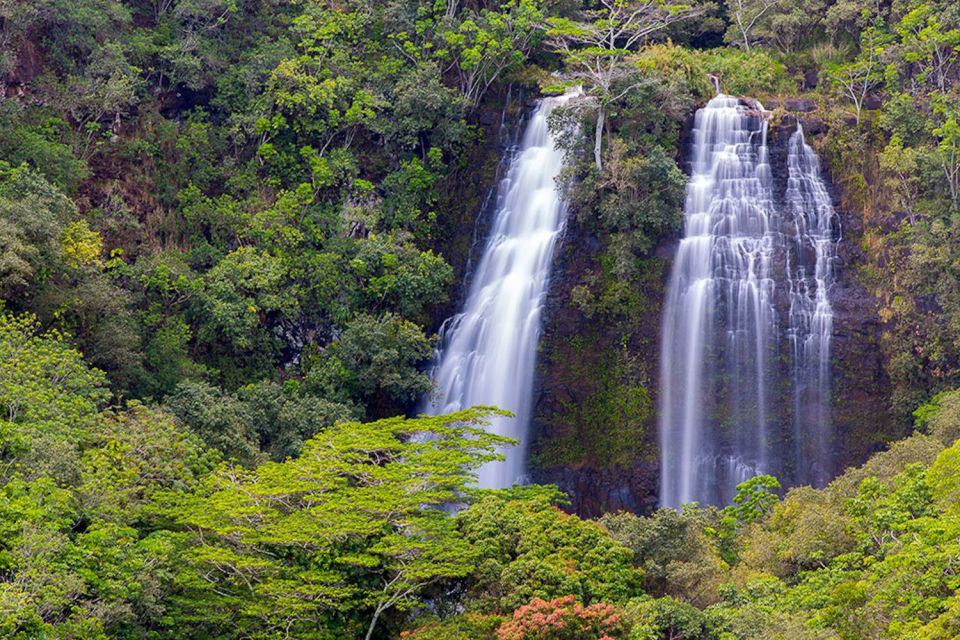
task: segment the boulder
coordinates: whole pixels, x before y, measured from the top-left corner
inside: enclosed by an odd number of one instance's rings
[[[825,133],[828,129],[826,123],[821,120],[814,118],[801,118],[800,121],[805,134],[813,136]]]
[[[817,108],[816,104],[813,100],[800,98],[788,99],[784,101],[784,106],[788,111],[803,112],[808,112],[815,111]]]
[[[876,110],[882,108],[883,104],[882,98],[875,94],[873,94],[866,97],[863,104],[863,109],[870,110]]]

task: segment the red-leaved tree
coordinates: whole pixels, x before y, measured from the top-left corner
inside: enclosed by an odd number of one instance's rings
[[[612,605],[598,603],[584,607],[571,595],[547,601],[537,598],[514,611],[512,620],[504,623],[497,632],[497,640],[614,640],[625,638],[628,630],[620,610]]]

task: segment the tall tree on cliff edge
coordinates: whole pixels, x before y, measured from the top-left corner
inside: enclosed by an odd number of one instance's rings
[[[632,85],[615,94],[613,85],[627,72],[626,57],[651,37],[675,22],[698,15],[704,10],[702,5],[669,3],[664,0],[600,0],[599,7],[582,12],[580,19],[560,18],[549,18],[547,30],[548,44],[563,57],[571,80],[586,87],[596,101],[597,115],[594,150],[595,163],[598,170],[602,169],[602,139],[607,106],[632,90]]]

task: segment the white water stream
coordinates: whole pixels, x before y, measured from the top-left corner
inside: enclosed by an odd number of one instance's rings
[[[788,183],[785,200],[794,226],[788,266],[790,298],[788,337],[790,341],[794,399],[793,416],[795,458],[797,482],[821,486],[830,480],[832,455],[831,394],[831,365],[830,360],[834,313],[829,297],[829,291],[835,280],[834,265],[839,234],[834,229],[837,222],[831,199],[820,173],[818,157],[805,141],[800,124],[789,140]]]
[[[565,210],[556,181],[563,167],[563,151],[556,149],[546,121],[553,108],[571,99],[571,95],[543,99],[528,123],[519,150],[499,188],[496,211],[486,247],[473,275],[463,311],[444,325],[439,356],[432,375],[438,389],[423,410],[432,416],[478,405],[491,405],[514,412],[515,418],[496,418],[489,429],[518,440],[520,444],[505,451],[506,460],[487,464],[479,471],[479,487],[501,488],[524,482],[529,422],[531,418],[536,354],[541,328],[541,313],[548,286],[554,248],[563,227]]]
[[[787,157],[788,176],[782,216],[774,197],[775,190],[767,143],[767,126],[762,107],[748,105],[733,97],[719,94],[697,113],[694,127],[692,170],[684,213],[685,227],[670,277],[662,327],[660,405],[661,505],[675,507],[690,502],[729,504],[738,483],[762,473],[772,473],[791,482],[821,484],[830,478],[830,344],[834,317],[828,294],[834,279],[832,264],[836,251],[835,217],[815,152],[805,144],[800,127],[790,140]],[[789,375],[793,402],[782,397],[780,372]],[[793,431],[785,430],[781,422],[787,414],[793,414]],[[789,372],[783,370],[781,354],[789,349]],[[788,299],[777,298],[777,282],[784,284]]]

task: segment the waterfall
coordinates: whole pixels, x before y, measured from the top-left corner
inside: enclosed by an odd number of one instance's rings
[[[774,284],[771,274],[776,222],[772,199],[773,183],[767,157],[766,120],[731,96],[718,95],[696,114],[692,167],[685,205],[685,230],[673,267],[665,309],[661,350],[661,504],[674,507],[690,501],[718,504],[728,501],[737,483],[768,469],[769,401],[778,324],[773,304]]]
[[[788,265],[790,300],[788,337],[790,344],[794,399],[793,420],[797,482],[822,486],[828,481],[831,468],[830,439],[832,432],[830,405],[831,376],[830,347],[833,324],[833,311],[828,294],[834,279],[834,264],[839,234],[834,229],[836,218],[830,197],[819,170],[819,161],[815,153],[805,142],[802,126],[798,123],[797,131],[790,137],[788,157],[788,183],[785,200],[793,221],[793,238]]]
[[[677,507],[688,502],[723,505],[730,502],[739,483],[763,472],[773,474],[790,484],[823,481],[829,468],[830,339],[833,313],[828,299],[836,246],[833,211],[815,153],[804,142],[801,128],[789,141],[787,190],[781,202],[777,202],[768,149],[766,120],[759,104],[752,107],[731,96],[718,95],[696,114],[693,136],[692,165],[684,212],[684,231],[669,280],[661,337],[660,437],[661,455],[660,499],[663,506]],[[786,373],[793,391],[793,403],[782,398]],[[785,283],[788,297],[778,296],[777,282]],[[782,425],[793,414],[793,430]]]
[[[477,405],[492,405],[514,412],[515,418],[494,418],[491,431],[519,440],[520,444],[505,451],[506,460],[485,465],[479,472],[479,486],[486,488],[503,488],[524,480],[527,428],[531,417],[535,359],[541,328],[541,312],[548,284],[554,248],[561,231],[566,211],[555,182],[563,166],[563,152],[556,148],[546,123],[552,110],[575,94],[543,99],[527,125],[521,145],[498,189],[496,212],[485,248],[472,278],[463,311],[444,324],[439,354],[432,374],[437,390],[423,410],[433,416]]]

